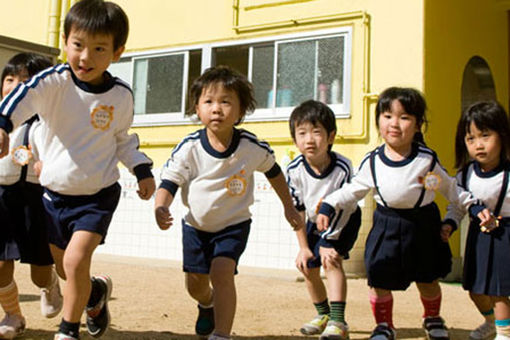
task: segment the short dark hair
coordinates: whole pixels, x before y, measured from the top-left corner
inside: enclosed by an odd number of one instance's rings
[[[79,31],[83,31],[93,35],[98,34],[113,35],[113,43],[114,51],[126,44],[129,28],[129,22],[127,16],[120,6],[112,2],[101,0],[81,0],[72,6],[66,16],[64,24],[64,30],[65,38],[67,39],[72,29]]]
[[[23,52],[15,55],[10,59],[4,67],[1,75],[0,92],[1,95],[3,88],[3,83],[4,79],[8,76],[20,76],[25,74],[29,77],[31,77],[43,70],[52,66],[53,64],[50,58],[36,53],[27,52]]]
[[[190,89],[189,100],[190,105],[187,115],[191,115],[195,114],[195,107],[198,103],[204,89],[205,89],[212,85],[222,85],[225,89],[230,90],[235,92],[239,98],[241,111],[239,121],[235,123],[237,124],[241,123],[246,113],[254,111],[256,107],[256,101],[254,97],[254,93],[253,86],[244,75],[228,66],[222,65],[206,69],[203,74],[194,81]]]
[[[329,107],[329,106],[319,101],[313,100],[307,100],[296,107],[292,112],[289,119],[289,126],[292,138],[295,140],[295,131],[298,126],[303,123],[308,122],[315,126],[319,123],[326,129],[328,136],[332,132],[336,133],[337,129],[335,116],[333,112]]]
[[[487,130],[494,130],[499,136],[501,144],[500,162],[507,162],[510,158],[510,123],[509,118],[504,108],[497,101],[481,101],[470,105],[463,113],[457,125],[455,144],[455,167],[460,170],[469,163],[470,158],[465,143],[465,135],[470,132],[471,123],[474,123],[477,128],[482,131]]]

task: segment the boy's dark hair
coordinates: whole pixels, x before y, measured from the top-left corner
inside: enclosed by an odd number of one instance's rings
[[[426,116],[427,105],[423,95],[417,90],[413,88],[393,87],[385,89],[380,95],[376,107],[376,125],[379,129],[379,118],[382,113],[387,112],[391,112],[391,105],[394,100],[398,100],[403,107],[405,112],[416,117],[416,124],[420,130],[423,125],[427,126],[428,122]],[[415,141],[424,144],[423,135],[420,131],[415,134]]]
[[[15,55],[10,59],[4,67],[1,75],[0,92],[1,95],[3,88],[3,83],[4,79],[8,76],[21,76],[26,74],[28,77],[32,77],[39,72],[53,65],[51,59],[45,56],[39,54],[28,52],[23,52]]]
[[[295,133],[298,126],[303,123],[308,122],[315,126],[319,123],[327,130],[328,137],[332,131],[336,133],[337,129],[335,116],[333,112],[329,107],[329,106],[319,101],[313,100],[307,100],[296,107],[292,112],[289,119],[289,126],[292,138],[295,142]]]
[[[112,35],[114,51],[126,44],[129,28],[129,24],[127,16],[123,10],[116,4],[108,1],[98,0],[81,0],[72,6],[66,16],[64,24],[64,31],[65,39],[67,39],[72,29],[86,32],[92,35],[99,34]]]
[[[246,113],[254,111],[256,107],[256,102],[254,95],[253,86],[244,75],[233,69],[228,66],[222,65],[206,69],[203,74],[194,81],[190,89],[189,98],[189,110],[186,114],[190,116],[195,114],[195,108],[198,103],[203,90],[214,85],[222,85],[225,89],[233,91],[237,94],[240,102],[240,117],[236,125],[241,123]]]
[[[457,125],[455,145],[455,167],[460,170],[469,163],[470,159],[467,148],[465,144],[465,135],[470,132],[471,123],[474,123],[477,128],[482,131],[487,130],[494,130],[499,136],[501,145],[500,160],[502,164],[510,159],[510,122],[504,108],[497,101],[481,101],[470,105],[463,113]]]

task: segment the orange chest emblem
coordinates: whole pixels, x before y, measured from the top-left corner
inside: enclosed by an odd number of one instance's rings
[[[114,116],[114,107],[112,106],[100,105],[94,109],[91,113],[91,124],[94,128],[99,129],[104,131],[109,129]]]

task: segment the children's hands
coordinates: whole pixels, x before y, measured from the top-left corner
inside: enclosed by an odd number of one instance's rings
[[[9,136],[5,130],[1,129],[0,130],[0,158],[2,158],[8,154],[9,152]]]
[[[296,258],[296,259],[295,263],[298,270],[306,276],[308,275],[309,270],[307,264],[309,260],[314,258],[314,256],[312,252],[309,248],[300,248],[300,250]]]
[[[40,161],[36,161],[33,166],[34,173],[35,173],[37,177],[40,177],[42,171],[43,165],[42,161],[38,160]]]
[[[299,230],[305,226],[303,218],[295,208],[294,205],[284,209],[285,216],[287,220],[293,229],[295,231]]]
[[[338,254],[334,248],[320,247],[319,250],[322,266],[323,264],[324,269],[327,269],[332,267],[335,268],[341,268],[342,264],[342,259],[339,254]]]
[[[480,220],[480,230],[485,233],[489,233],[494,229],[498,227],[499,227],[499,221],[500,217],[498,217],[494,216],[490,210],[486,208],[479,213],[478,212],[477,216]]]
[[[453,228],[450,224],[449,224],[446,223],[441,226],[440,236],[442,240],[442,241],[447,242],[452,232]]]
[[[316,225],[318,230],[322,232],[323,231],[324,231],[328,228],[329,224],[329,218],[327,215],[321,214],[319,213],[316,218]]]
[[[155,215],[156,221],[158,225],[161,230],[166,230],[170,228],[172,226],[173,222],[173,218],[170,213],[168,207],[162,206],[157,206],[155,209]]]
[[[156,188],[154,178],[150,177],[140,180],[138,183],[139,191],[138,189],[137,193],[141,199],[146,200],[150,199],[154,193]]]

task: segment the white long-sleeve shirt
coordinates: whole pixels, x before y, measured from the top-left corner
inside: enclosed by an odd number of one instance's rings
[[[374,196],[377,203],[394,209],[406,209],[415,208],[418,202],[420,207],[432,203],[435,197],[435,190],[439,191],[445,198],[465,212],[472,204],[479,203],[471,194],[460,187],[455,178],[451,177],[441,165],[434,151],[424,146],[417,144],[413,144],[412,152],[405,160],[394,162],[384,155],[384,144],[374,150],[373,166],[374,172],[371,167],[370,153],[365,157],[352,181],[326,197],[323,201],[323,205],[327,205],[322,212],[326,212],[328,206],[337,210],[345,206],[349,206],[366,196],[371,188],[376,188]],[[437,181],[437,187],[425,190],[420,202],[424,186],[424,181],[430,172]],[[373,171],[377,179],[377,188],[374,181]]]
[[[466,173],[463,175],[462,171],[458,173],[456,177],[458,182],[463,186],[465,190],[469,190],[476,198],[482,201],[487,208],[494,212],[501,192],[505,169],[509,165],[501,165],[489,172],[483,172],[477,162],[470,162],[463,171]],[[457,225],[459,224],[465,214],[466,213],[454,205],[450,204],[447,209],[445,220],[451,220]],[[496,213],[503,217],[510,217],[510,184],[503,194],[504,196],[500,211]],[[465,175],[465,184],[462,182]]]
[[[79,81],[72,72],[68,64],[61,64],[41,72],[11,92],[0,104],[0,127],[7,131],[18,126],[37,111],[44,127],[41,132],[39,150],[40,157],[43,161],[43,168],[40,177],[41,185],[61,194],[74,195],[91,195],[116,182],[120,176],[117,166],[119,160],[131,171],[139,165],[144,165],[145,174],[140,178],[149,177],[146,173],[152,162],[147,156],[138,150],[139,142],[136,134],[127,134],[133,119],[133,97],[129,85],[105,72],[105,83],[100,86],[95,86]]]

